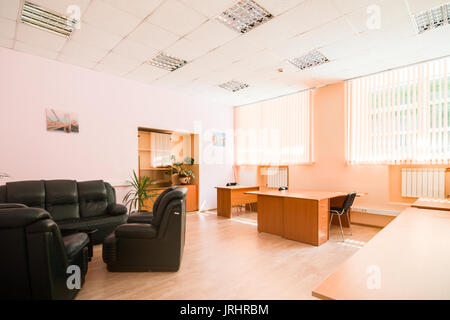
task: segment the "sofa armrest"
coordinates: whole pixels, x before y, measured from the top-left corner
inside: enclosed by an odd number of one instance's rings
[[[136,223],[125,224],[121,225],[115,229],[115,235],[117,238],[138,239],[151,239],[156,238],[158,232],[156,228],[150,224]]]
[[[110,215],[116,216],[120,215],[125,214],[127,213],[127,209],[124,205],[118,204],[109,204],[107,208],[107,213]]]
[[[0,209],[4,209],[19,208],[27,208],[27,206],[23,204],[17,203],[0,203]]]

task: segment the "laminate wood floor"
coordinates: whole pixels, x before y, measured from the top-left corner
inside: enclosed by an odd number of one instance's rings
[[[90,262],[85,284],[76,299],[314,299],[311,294],[312,290],[377,233],[381,229],[364,226],[353,225],[353,236],[346,235],[346,241],[342,242],[338,227],[332,226],[330,241],[318,247],[289,240],[274,235],[258,233],[255,225],[218,217],[213,213],[199,213],[187,215],[186,242],[181,267],[178,272],[149,273],[109,273],[101,257],[101,245],[94,247],[94,259]]]

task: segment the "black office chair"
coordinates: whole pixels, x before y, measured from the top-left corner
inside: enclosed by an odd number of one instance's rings
[[[352,231],[351,226],[349,215],[349,211],[351,207],[352,206],[356,196],[356,193],[349,193],[346,197],[343,203],[342,207],[331,207],[330,210],[331,215],[330,218],[329,230],[331,229],[331,225],[334,213],[335,214],[336,214],[338,218],[342,235],[343,241],[345,240],[342,225],[341,219],[340,217],[345,214],[347,217],[348,222],[350,230],[350,235],[352,235]]]

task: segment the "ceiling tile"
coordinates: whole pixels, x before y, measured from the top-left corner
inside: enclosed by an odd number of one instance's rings
[[[383,29],[399,22],[405,19],[411,19],[406,5],[404,0],[385,0],[377,4],[380,9],[380,28]],[[372,23],[372,18],[373,14],[367,14],[367,8],[363,7],[345,16],[345,17],[354,28],[356,30],[359,32],[376,31],[377,25]]]
[[[86,22],[93,26],[115,35],[125,36],[131,32],[141,21],[139,18],[124,11],[118,9],[106,3],[96,0],[93,1],[86,12],[82,17],[82,21]]]
[[[142,65],[132,72],[126,75],[126,78],[146,83],[150,83],[154,81],[154,80],[170,73],[169,71],[149,65],[150,64],[142,64]]]
[[[95,61],[91,61],[74,56],[69,56],[62,54],[63,55],[59,55],[58,60],[62,62],[74,65],[85,68],[92,69],[96,64],[96,62]]]
[[[137,68],[143,62],[141,61],[126,58],[114,53],[109,53],[105,58],[101,60],[99,64],[94,68],[99,71],[104,71],[120,75],[124,75]]]
[[[129,39],[124,39],[114,48],[113,52],[118,54],[124,57],[141,61],[149,60],[158,54],[159,51],[155,49]]]
[[[211,50],[239,36],[239,34],[226,26],[215,20],[211,20],[202,25],[197,29],[191,33],[186,36],[186,38],[194,42],[194,44],[200,47],[206,51]]]
[[[215,1],[207,0],[182,0],[182,2],[208,17],[214,17],[218,15],[224,11],[232,6],[237,0],[213,0]]]
[[[108,33],[92,26],[86,23],[82,23],[80,30],[75,30],[71,36],[71,39],[81,43],[89,45],[98,47],[104,49],[110,50],[119,43],[122,37]]]
[[[14,49],[23,52],[28,53],[34,55],[40,56],[45,58],[54,59],[58,56],[58,52],[50,50],[45,49],[40,47],[38,47],[25,43],[18,41],[16,41],[14,45]]]
[[[353,36],[326,46],[319,48],[319,51],[327,57],[328,59],[333,60],[351,56],[352,55],[357,54],[369,48],[369,41],[365,40],[359,35],[353,35]]]
[[[366,12],[370,6],[377,3],[381,1],[382,0],[332,0],[337,9],[339,10],[341,14],[347,14],[361,8],[365,8]]]
[[[274,15],[278,15],[298,5],[307,0],[281,0],[283,1],[275,0],[256,0],[257,3]]]
[[[96,62],[102,59],[108,53],[108,49],[103,49],[78,42],[74,40],[70,40],[64,47],[61,51],[62,54],[68,57],[76,57],[82,60],[92,61]]]
[[[76,6],[80,9],[79,13],[84,13],[88,6],[91,0],[32,0],[31,2],[44,8],[49,9],[58,13],[62,15],[70,16],[77,13],[77,11],[73,11],[78,8],[71,6]]]
[[[0,47],[8,48],[12,48],[14,44],[14,41],[12,39],[8,39],[2,38],[0,36]]]
[[[240,36],[230,41],[216,49],[213,51],[219,53],[228,57],[233,61],[237,61],[250,56],[256,52],[263,50],[247,37],[245,36]],[[262,46],[266,48],[266,45]]]
[[[21,0],[0,0],[0,17],[7,18],[13,20],[17,20],[21,6]]]
[[[186,34],[193,30],[207,20],[205,16],[191,9],[180,2],[175,0],[167,0],[149,17],[148,22],[161,27],[173,33],[181,36]],[[174,17],[176,18],[169,18]]]
[[[186,40],[186,38],[182,38],[169,47],[164,50],[165,53],[172,56],[181,58],[190,61],[195,59],[207,53],[208,52],[198,46],[194,45],[192,41]]]
[[[45,49],[53,51],[59,51],[67,41],[67,38],[52,33],[47,31],[41,30],[31,26],[20,23],[17,27],[17,34],[16,39],[22,42]]]
[[[172,44],[180,37],[150,23],[146,22],[141,24],[138,28],[129,35],[128,38],[135,41],[156,49],[161,50],[167,47]]]
[[[16,21],[11,20],[2,18],[0,18],[0,37],[2,37],[8,39],[13,39],[15,34],[16,25]]]
[[[106,2],[117,8],[132,14],[138,17],[143,18],[147,17],[151,13],[164,1],[162,0],[134,0],[130,1],[118,0],[103,0]]]
[[[344,39],[351,37],[356,34],[344,18],[339,18],[322,26],[292,38],[272,49],[276,53],[286,58],[286,59],[300,56],[320,47],[331,44]]]
[[[449,0],[407,0],[408,3],[412,14],[428,10],[428,9],[439,6],[445,4],[449,2]]]

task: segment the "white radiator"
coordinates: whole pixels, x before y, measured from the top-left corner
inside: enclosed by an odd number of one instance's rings
[[[278,188],[284,186],[288,186],[288,168],[284,167],[279,168],[277,167],[268,167],[267,170],[266,174],[268,175],[267,183],[267,187],[272,188]]]
[[[416,197],[439,198],[445,198],[445,168],[402,168],[402,197]]]

